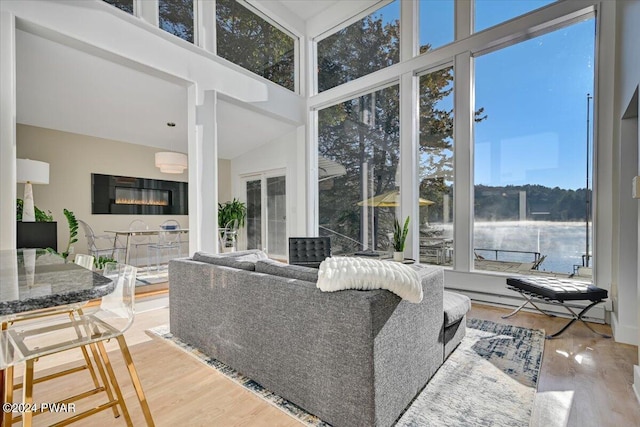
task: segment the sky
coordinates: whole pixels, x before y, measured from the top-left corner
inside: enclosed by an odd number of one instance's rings
[[[595,19],[591,19],[475,58],[475,108],[483,108],[488,118],[474,127],[475,183],[494,186],[534,184],[569,189],[585,188],[586,184],[587,166],[592,176],[591,164],[587,165],[587,144],[592,155],[592,129],[587,142],[587,94],[593,95],[595,51]],[[420,2],[420,45],[428,43],[435,49],[453,40],[453,0],[425,0]],[[480,31],[553,2],[552,0],[476,0],[475,30]],[[399,18],[399,6],[397,1],[377,11],[385,21]],[[593,126],[593,103],[590,99],[590,128]]]

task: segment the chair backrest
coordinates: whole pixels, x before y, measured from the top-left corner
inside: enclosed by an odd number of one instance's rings
[[[149,229],[148,225],[142,220],[137,219],[132,221],[129,225],[129,231],[145,231]],[[149,235],[131,235],[131,243],[142,243],[149,242]]]
[[[87,245],[89,249],[90,250],[97,250],[97,248],[95,242],[95,234],[92,229],[87,223],[82,220],[77,220],[80,225],[83,229],[85,236],[87,240]]]
[[[300,265],[318,268],[321,262],[326,258],[331,256],[331,242],[330,237],[289,237],[289,264]]]
[[[99,313],[101,317],[118,318],[124,320],[124,322],[120,322],[117,327],[123,332],[133,323],[135,308],[134,304],[135,300],[135,287],[137,268],[123,263],[106,263],[104,270],[103,275],[113,280],[115,284],[114,292],[102,297]],[[112,321],[106,322],[112,324]]]
[[[158,238],[160,243],[166,244],[181,243],[181,233],[171,232],[169,231],[165,232],[161,231]],[[180,230],[181,228],[179,222],[176,220],[171,219],[163,222],[159,227],[163,230]]]
[[[90,255],[84,254],[76,254],[74,259],[74,263],[90,270],[93,270],[94,261],[94,257]]]

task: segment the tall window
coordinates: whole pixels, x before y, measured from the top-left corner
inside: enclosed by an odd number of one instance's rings
[[[323,91],[382,69],[399,61],[400,2],[396,0],[385,7],[328,37],[317,42],[318,79],[318,92]]]
[[[192,43],[194,42],[194,0],[158,0],[159,12],[159,27],[168,32]]]
[[[419,84],[419,112],[420,116],[419,127],[419,197],[420,261],[424,263],[432,263],[444,265],[452,265],[453,239],[453,199],[454,181],[453,158],[453,68],[449,67],[444,69],[420,76]]]
[[[475,61],[475,92],[476,108],[483,107],[487,118],[475,125],[475,203],[474,238],[475,268],[480,270],[527,271],[534,269],[567,274],[592,265],[591,254],[591,160],[591,111],[594,75],[595,19],[590,19],[533,39],[478,57]]]
[[[235,0],[216,0],[216,20],[217,54],[222,57],[238,65],[288,89],[295,90],[295,39],[269,22],[257,15]]]
[[[324,170],[333,170],[333,176],[319,176],[319,235],[331,237],[333,254],[353,253],[364,249],[391,251],[391,238],[396,209],[399,205],[399,86],[395,85],[321,110],[318,114],[318,142],[319,154]]]
[[[131,14],[133,14],[133,0],[103,0],[106,2],[118,8],[119,9]]]
[[[454,41],[454,0],[441,0],[437,1],[427,0],[419,0],[419,30],[420,54],[434,49]]]
[[[475,0],[474,6],[475,16],[474,26],[475,32],[478,32],[511,19],[522,15],[547,5],[554,2],[556,0],[529,0],[511,1],[505,2],[505,0]]]

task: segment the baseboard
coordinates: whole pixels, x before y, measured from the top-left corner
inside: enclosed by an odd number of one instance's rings
[[[611,319],[611,325],[615,341],[621,343],[633,345],[638,345],[638,330],[636,326],[621,325],[616,314],[612,312]]]
[[[634,383],[632,387],[634,391],[637,400],[640,402],[640,366],[636,365],[635,364],[633,368],[634,374]]]

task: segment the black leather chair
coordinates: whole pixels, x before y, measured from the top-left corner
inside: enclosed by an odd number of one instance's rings
[[[318,268],[324,259],[331,256],[331,242],[329,237],[289,237],[289,264]]]

